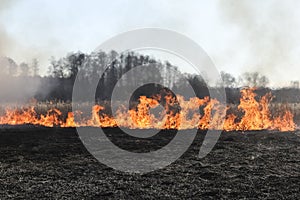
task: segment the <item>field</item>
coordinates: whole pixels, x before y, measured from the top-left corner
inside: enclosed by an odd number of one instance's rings
[[[166,168],[142,175],[125,173],[116,171],[100,163],[89,154],[79,139],[75,128],[49,128],[29,126],[3,126],[0,130],[0,199],[27,199],[31,198],[60,199],[64,198],[77,199],[89,198],[94,199],[134,199],[141,198],[155,199],[162,198],[166,199],[201,198],[207,199],[218,198],[245,198],[294,199],[300,196],[300,136],[298,132],[277,132],[273,131],[239,132],[223,132],[217,144],[209,155],[202,159],[197,157],[205,132],[198,131],[197,138],[187,152],[178,160]],[[149,139],[130,140],[116,128],[108,128],[104,130],[112,141],[129,150],[138,151],[137,147],[156,149],[166,144],[175,132],[164,130],[160,136]],[[187,135],[190,130],[186,130]]]

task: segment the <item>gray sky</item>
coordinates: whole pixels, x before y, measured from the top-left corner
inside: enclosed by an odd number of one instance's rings
[[[238,1],[232,0],[219,1],[215,0],[206,1],[154,0],[149,1],[137,0],[92,1],[52,0],[0,0],[0,54],[8,56],[19,62],[24,61],[30,62],[32,58],[37,57],[43,66],[42,73],[46,72],[50,56],[61,57],[68,52],[74,51],[91,52],[100,44],[110,37],[124,31],[146,27],[160,27],[174,30],[184,34],[198,43],[211,57],[218,69],[237,75],[245,71],[259,71],[268,76],[273,84],[286,84],[293,80],[300,80],[300,42],[299,38],[300,32],[300,1],[264,0],[242,0]]]

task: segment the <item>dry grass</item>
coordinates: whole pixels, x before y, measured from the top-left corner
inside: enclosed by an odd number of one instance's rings
[[[60,119],[66,119],[68,112],[72,111],[72,102],[62,102],[64,101],[52,102],[48,101],[46,102],[31,102],[26,104],[12,103],[2,103],[0,106],[0,116],[5,115],[5,111],[7,108],[20,110],[28,108],[33,107],[37,114],[37,115],[41,115],[41,114],[45,115],[48,111],[52,109],[56,109],[60,110],[62,114]],[[269,106],[272,116],[275,117],[282,114],[286,110],[290,110],[294,116],[294,120],[296,124],[300,124],[300,103],[271,103]],[[110,114],[110,101],[102,101],[96,103],[104,107],[103,113]],[[231,104],[229,106],[230,108],[228,112],[233,113],[239,116],[243,116],[243,112],[238,110],[237,105]],[[84,102],[76,105],[77,108],[90,109],[94,104],[88,102]],[[118,106],[121,105],[125,105],[128,109],[128,103],[123,102],[119,101],[121,102],[117,102]],[[137,102],[135,102],[130,105],[130,107],[137,104]]]

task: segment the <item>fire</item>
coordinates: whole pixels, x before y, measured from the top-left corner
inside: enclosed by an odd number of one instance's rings
[[[59,117],[63,113],[57,109],[50,109],[47,113],[46,115],[41,114],[38,118],[37,115],[34,109],[34,107],[29,107],[31,108],[25,108],[20,111],[16,109],[7,109],[6,108],[5,115],[0,117],[0,124],[18,125],[23,124],[43,125],[44,126],[50,127],[62,125],[62,123]]]
[[[240,103],[238,109],[243,111],[244,114],[239,122],[235,122],[238,116],[234,115],[229,115],[226,119],[224,125],[224,129],[229,131],[232,130],[261,130],[265,129],[285,131],[291,131],[295,130],[296,126],[293,120],[293,114],[288,109],[280,110],[283,114],[275,118],[271,118],[271,113],[269,109],[269,104],[272,98],[272,96],[269,92],[258,101],[255,99],[256,95],[254,92],[255,88],[250,88],[241,90],[241,94]]]
[[[0,124],[16,125],[29,124],[51,127],[57,126],[62,127],[90,126],[103,127],[114,127],[118,126],[132,128],[146,129],[150,128],[161,129],[191,129],[195,128],[202,129],[213,129],[230,131],[239,130],[245,131],[248,130],[270,130],[291,131],[295,130],[296,126],[293,120],[293,114],[286,108],[280,110],[279,115],[275,117],[272,116],[269,106],[273,96],[269,93],[257,100],[254,87],[241,90],[240,104],[237,107],[236,111],[243,114],[228,113],[223,124],[222,118],[225,106],[219,103],[216,99],[211,99],[208,97],[201,99],[196,97],[186,100],[181,96],[174,97],[170,95],[164,97],[164,103],[162,104],[161,97],[157,96],[152,98],[141,96],[139,102],[135,108],[127,110],[122,105],[114,117],[104,113],[105,109],[102,105],[94,105],[91,111],[91,115],[88,119],[80,118],[81,112],[79,111],[68,113],[66,119],[62,119],[62,111],[55,108],[48,110],[46,114],[38,114],[35,110],[34,106],[18,109],[6,108],[4,113],[0,118]],[[159,105],[163,105],[164,109],[158,113],[159,116],[154,115],[151,110],[157,108]],[[75,116],[79,116],[80,120],[75,120]],[[231,108],[228,105],[227,111]]]

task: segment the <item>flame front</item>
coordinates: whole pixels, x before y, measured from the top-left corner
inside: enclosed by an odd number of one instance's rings
[[[208,97],[201,99],[196,97],[186,100],[181,96],[173,97],[169,95],[165,96],[164,110],[158,113],[159,117],[151,113],[151,109],[157,108],[160,104],[160,97],[148,98],[144,96],[140,96],[138,105],[133,109],[125,111],[124,106],[119,109],[114,117],[99,112],[106,110],[102,105],[94,105],[91,112],[91,116],[87,119],[75,120],[75,115],[81,115],[81,111],[69,112],[65,120],[62,119],[62,112],[56,108],[48,110],[46,114],[37,114],[33,106],[20,109],[5,109],[4,115],[0,117],[0,124],[16,125],[29,124],[51,127],[55,126],[66,127],[86,126],[107,127],[114,127],[118,126],[132,128],[145,129],[149,128],[162,129],[191,129],[195,128],[202,129],[213,129],[230,131],[239,130],[245,131],[248,130],[265,130],[263,129],[286,131],[291,131],[295,130],[296,126],[293,120],[293,114],[286,108],[279,110],[276,117],[272,117],[269,107],[272,95],[269,93],[257,100],[254,92],[255,88],[241,89],[241,94],[240,103],[237,108],[238,112],[242,113],[242,116],[232,113],[226,114],[225,120],[221,119],[225,111],[230,109],[230,107],[226,108],[215,99],[211,99]],[[202,110],[201,115],[200,113],[200,107]]]

